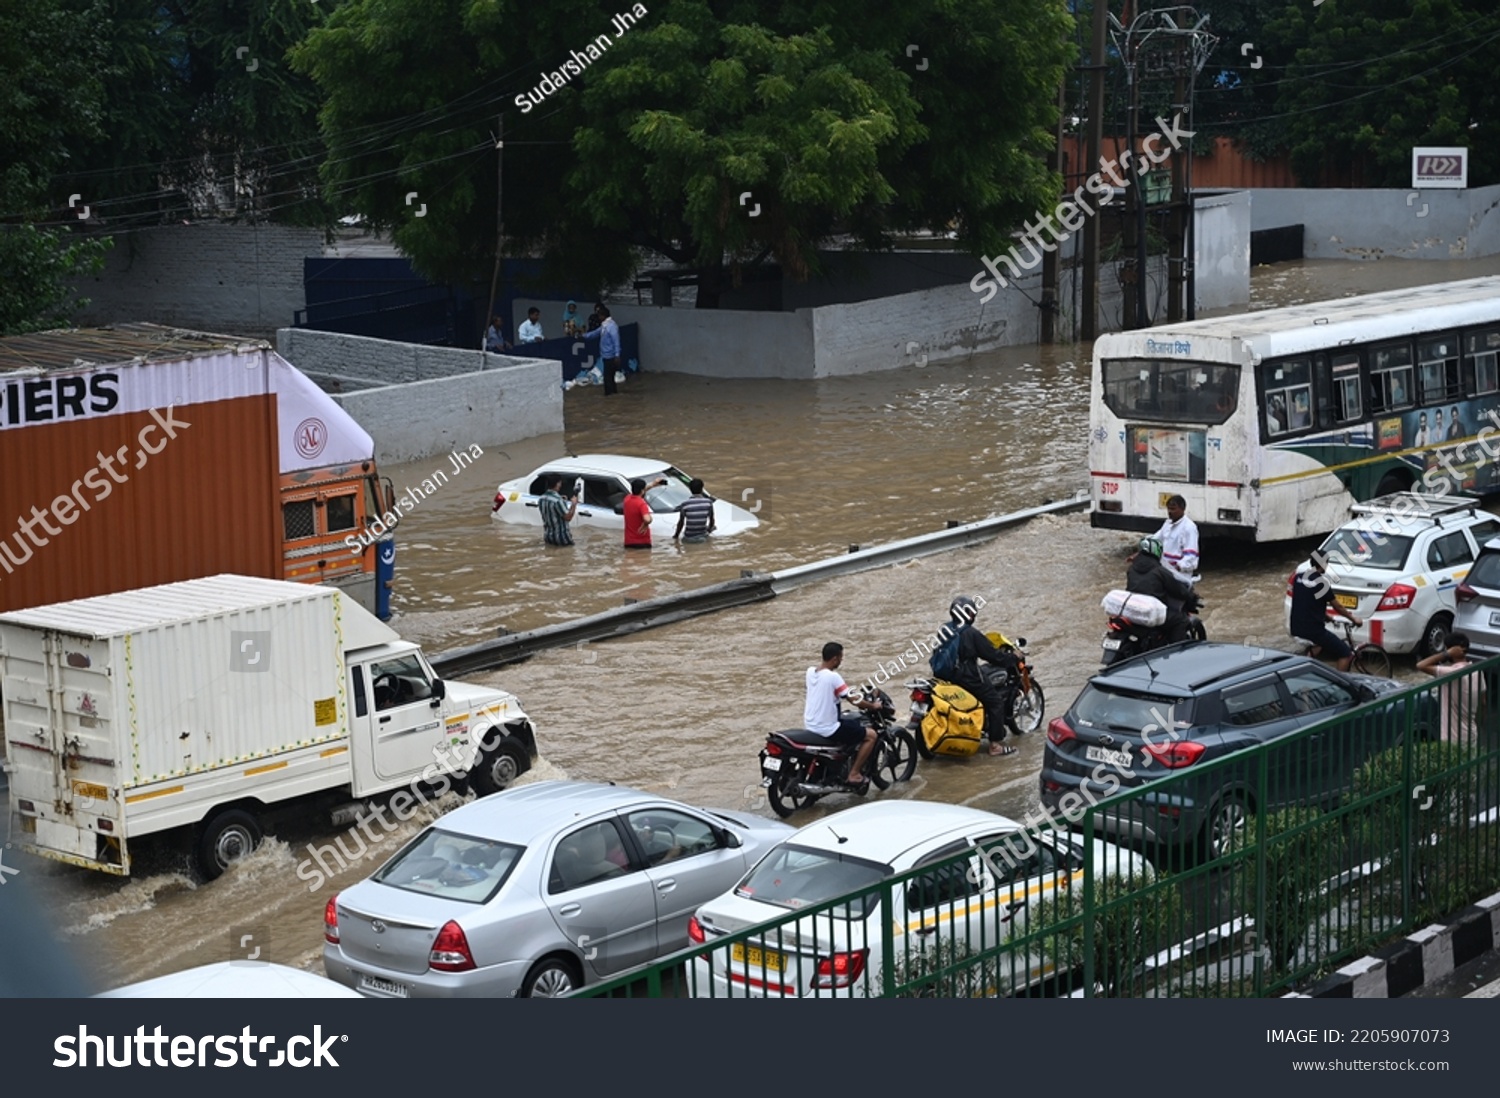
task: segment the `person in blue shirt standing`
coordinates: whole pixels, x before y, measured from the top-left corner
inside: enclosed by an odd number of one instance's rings
[[[603,361],[604,395],[613,395],[616,391],[615,376],[622,364],[620,334],[618,326],[612,317],[607,306],[600,305],[597,311],[601,318],[601,325],[597,330],[586,333],[583,338],[587,340],[599,339],[600,356]]]

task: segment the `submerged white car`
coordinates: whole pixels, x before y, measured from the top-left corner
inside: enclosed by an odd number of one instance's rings
[[[529,475],[499,485],[491,517],[501,522],[540,526],[542,522],[538,502],[551,476],[562,475],[566,496],[572,487],[581,487],[578,510],[572,524],[600,527],[623,531],[623,505],[631,480],[640,478],[649,484],[663,476],[669,483],[648,489],[644,496],[654,515],[672,515],[671,523],[653,522],[653,534],[657,541],[669,540],[675,528],[677,508],[692,495],[687,485],[694,478],[662,460],[617,455],[591,454],[557,459],[542,466]],[[714,498],[715,536],[731,535],[758,527],[759,521],[753,513],[724,500]]]
[[[690,942],[707,944],[807,908],[815,913],[699,956],[691,962],[690,993],[695,997],[862,997],[879,993],[886,934],[890,934],[896,981],[907,983],[1024,934],[1037,907],[1082,878],[1088,861],[1097,873],[1147,881],[1155,872],[1143,858],[1119,846],[1096,840],[1090,851],[1082,837],[1061,831],[1031,836],[1012,819],[973,808],[917,801],[884,801],[851,808],[804,827],[770,850],[733,889],[698,909],[687,929]],[[1006,994],[1045,977],[1051,968],[1038,957],[1018,956],[995,959],[965,982],[972,997]],[[817,908],[838,897],[875,888],[882,880],[929,865],[935,868],[893,888],[894,911],[884,911],[875,890],[828,911]]]

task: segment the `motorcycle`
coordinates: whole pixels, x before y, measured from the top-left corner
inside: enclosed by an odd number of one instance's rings
[[[1005,726],[1015,736],[1037,731],[1044,719],[1045,697],[1040,684],[1036,681],[1024,650],[1028,642],[1023,636],[1012,643],[999,633],[990,633],[986,636],[1000,650],[1014,655],[1017,660],[1016,675],[1019,681],[1013,687],[1008,669],[981,663],[981,672],[993,687],[1009,698],[1009,710],[1004,719]],[[930,748],[921,730],[922,723],[931,707],[934,688],[942,681],[931,677],[924,677],[905,684],[910,691],[911,708],[908,725],[921,757],[930,759],[939,754]],[[976,720],[983,724],[982,707]],[[967,755],[972,751],[952,752]]]
[[[1102,642],[1102,668],[1164,646],[1169,642],[1165,625],[1149,626],[1133,622],[1121,614],[1108,614],[1107,619],[1107,630]],[[1183,604],[1189,620],[1186,639],[1192,641],[1206,640],[1206,631],[1199,615],[1203,605],[1202,598],[1195,593]]]
[[[869,786],[849,788],[849,769],[860,745],[829,744],[825,737],[800,729],[770,733],[759,756],[764,786],[772,809],[783,818],[829,794],[845,792],[865,793]],[[877,731],[877,740],[862,772],[876,788],[883,790],[913,777],[917,761],[916,742],[909,731],[896,723],[894,707],[888,695],[878,690],[868,699],[882,702],[880,709],[860,711],[865,723]]]

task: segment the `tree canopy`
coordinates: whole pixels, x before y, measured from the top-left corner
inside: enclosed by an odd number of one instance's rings
[[[1469,146],[1471,187],[1500,182],[1500,148],[1481,137],[1500,115],[1500,98],[1491,67],[1500,52],[1500,9],[1490,0],[1332,0],[1317,6],[1285,0],[1199,0],[1198,9],[1211,15],[1213,28],[1223,41],[1199,80],[1202,131],[1242,138],[1254,156],[1286,151],[1300,183],[1307,186],[1352,180],[1369,187],[1406,187],[1409,182],[1413,146]]]
[[[901,230],[952,226],[963,246],[996,250],[1012,227],[1055,199],[1056,182],[1045,170],[1060,79],[1073,54],[1070,19],[1061,0],[927,0],[879,10],[850,0],[771,4],[748,0],[658,0],[653,5],[567,2],[540,8],[510,0],[347,0],[293,52],[293,63],[321,86],[328,191],[394,234],[396,242],[430,278],[481,279],[493,265],[499,114],[505,112],[503,216],[509,247],[543,250],[559,269],[598,282],[620,279],[635,268],[640,250],[701,271],[700,304],[714,304],[722,256],[736,263],[773,259],[796,277],[816,270],[818,246],[840,236],[878,247]],[[631,13],[633,26],[616,23],[615,11]]]

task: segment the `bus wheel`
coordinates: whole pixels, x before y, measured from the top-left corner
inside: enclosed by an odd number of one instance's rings
[[[1392,494],[1407,491],[1412,483],[1412,479],[1397,472],[1389,472],[1381,479],[1376,490],[1376,497],[1381,497]]]

